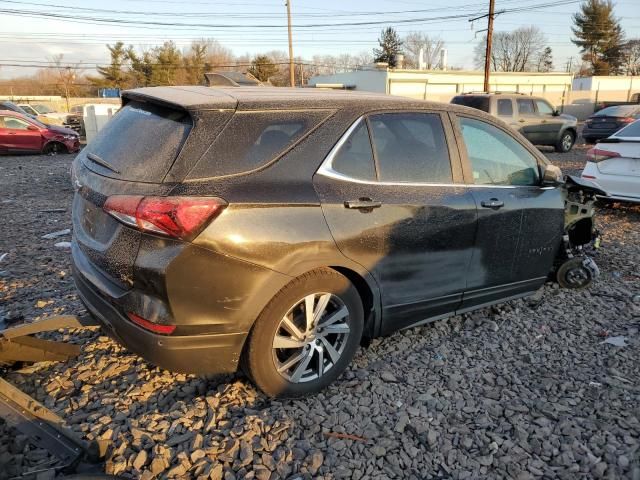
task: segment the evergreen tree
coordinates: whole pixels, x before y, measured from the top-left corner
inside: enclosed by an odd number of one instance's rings
[[[205,79],[204,76],[206,64],[207,50],[207,44],[200,42],[193,42],[189,54],[183,58],[186,71],[186,79],[189,85],[202,85]]]
[[[403,43],[398,34],[392,27],[388,27],[381,32],[381,35],[378,41],[380,47],[373,50],[375,62],[384,62],[388,63],[390,67],[395,67],[397,63],[397,55],[402,53],[402,49]]]
[[[151,73],[151,84],[155,86],[175,85],[180,70],[182,66],[182,55],[173,41],[167,41],[162,46],[154,48],[152,52],[153,63]]]
[[[548,72],[552,71],[553,67],[553,63],[552,50],[550,47],[546,47],[540,54],[538,58],[537,67],[538,72]]]
[[[272,60],[268,56],[264,55],[258,55],[252,60],[252,64],[248,71],[255,77],[262,82],[267,82],[274,75],[278,72],[278,66],[274,64]]]
[[[125,63],[127,59],[127,51],[124,46],[124,43],[119,41],[113,45],[106,45],[110,53],[111,60],[109,65],[105,67],[97,67],[98,72],[102,78],[95,78],[89,77],[90,82],[95,85],[101,87],[109,87],[124,88],[127,78],[127,74],[123,69]]]
[[[574,26],[572,30],[575,38],[571,41],[581,49],[582,59],[590,65],[592,75],[610,75],[620,73],[623,57],[622,53],[623,45],[623,32],[619,22],[613,13],[614,3],[610,0],[588,0],[580,6],[580,12],[573,15]]]

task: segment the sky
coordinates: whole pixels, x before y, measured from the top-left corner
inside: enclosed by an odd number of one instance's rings
[[[238,55],[275,50],[287,51],[286,0],[196,0],[190,1],[166,0],[0,0],[0,79],[33,74],[37,65],[47,64],[53,55],[64,54],[63,63],[81,63],[90,74],[97,64],[108,64],[109,56],[105,45],[119,40],[146,50],[171,39],[181,48],[187,48],[193,39],[215,38]],[[291,0],[294,54],[310,60],[313,55],[370,52],[375,47],[382,27],[393,26],[402,35],[411,32],[420,32],[443,39],[448,52],[448,65],[469,69],[474,68],[473,48],[484,33],[478,31],[486,28],[486,17],[473,22],[468,19],[488,13],[488,1],[472,0],[421,1],[417,0]],[[523,26],[536,25],[544,34],[553,51],[554,69],[562,72],[571,57],[574,64],[579,61],[579,51],[571,42],[572,14],[578,11],[580,0],[496,0],[496,6],[495,31],[508,31]],[[617,0],[615,11],[628,38],[640,38],[640,0]]]

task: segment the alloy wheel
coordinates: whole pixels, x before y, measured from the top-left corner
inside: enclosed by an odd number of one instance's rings
[[[562,144],[564,151],[569,151],[571,148],[573,144],[573,136],[570,134],[565,134],[562,139]]]
[[[292,306],[279,323],[272,344],[273,359],[279,374],[291,383],[303,383],[319,379],[339,361],[347,345],[347,340],[350,334],[349,311],[344,302],[336,295],[322,292],[309,294]]]

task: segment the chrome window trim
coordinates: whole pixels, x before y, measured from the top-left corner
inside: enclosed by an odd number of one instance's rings
[[[337,153],[353,132],[364,120],[364,115],[358,118],[347,130],[338,141],[327,155],[316,173],[322,176],[346,182],[369,185],[398,186],[421,186],[444,187],[488,188],[509,189],[537,187],[534,185],[483,185],[459,183],[439,183],[417,182],[398,182],[376,181],[363,180],[340,173],[333,169],[333,160]]]

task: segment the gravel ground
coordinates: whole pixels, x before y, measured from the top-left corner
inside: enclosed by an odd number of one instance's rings
[[[162,371],[129,353],[96,330],[55,333],[84,346],[80,357],[67,363],[36,364],[31,374],[8,372],[3,376],[66,418],[70,427],[88,439],[112,439],[104,471],[130,478],[356,478],[516,478],[628,478],[640,480],[640,247],[640,207],[615,206],[599,209],[599,224],[606,238],[596,260],[603,274],[587,292],[564,291],[549,283],[535,299],[513,301],[469,315],[394,334],[359,352],[352,366],[337,383],[315,397],[296,401],[272,401],[265,398],[241,375],[205,379]],[[67,174],[72,156],[44,157],[0,157],[0,217],[4,222],[0,243],[0,277],[0,321],[32,320],[56,314],[82,314],[70,276],[68,249],[53,246],[71,238],[41,239],[42,235],[69,227],[71,188]],[[45,465],[53,460],[0,421],[0,480]],[[568,173],[580,173],[586,147],[578,146],[571,154],[547,154]],[[606,337],[627,336],[625,347],[602,343]]]

